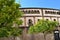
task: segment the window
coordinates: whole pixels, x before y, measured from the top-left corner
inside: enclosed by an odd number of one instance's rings
[[[23,12],[26,13],[27,13],[27,9],[26,11]]]
[[[38,9],[37,11],[38,15],[40,13]]]
[[[49,14],[49,11],[45,11],[45,14]]]
[[[30,24],[32,21],[31,19],[28,20]]]
[[[40,14],[39,10],[24,10],[22,11],[26,14]]]
[[[40,20],[39,18],[38,21]]]
[[[31,9],[31,13],[34,13],[33,9],[32,11]]]
[[[33,14],[40,14],[39,10],[33,10]]]
[[[56,12],[52,11],[45,11],[46,14],[56,14]]]
[[[49,20],[47,19],[46,19],[47,21]]]
[[[28,12],[29,15],[30,11],[30,9]]]
[[[56,21],[56,19],[53,20]]]
[[[58,15],[60,15],[60,12],[57,12]]]
[[[28,20],[28,25],[30,26],[34,25],[33,24],[31,19]]]

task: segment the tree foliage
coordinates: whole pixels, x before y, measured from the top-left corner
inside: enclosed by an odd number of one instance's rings
[[[39,22],[33,26],[32,25],[29,29],[29,33],[37,33],[42,32],[43,33],[48,32],[52,32],[55,28],[57,24],[58,26],[58,22],[54,21],[51,21],[47,20],[49,21],[45,20],[39,20],[41,21],[37,21]]]
[[[20,4],[16,3],[15,4],[15,0],[0,0],[0,37],[8,36],[15,35],[19,34],[20,30],[17,26],[17,28],[13,27],[15,28],[12,27],[14,23],[18,25],[22,24],[22,21],[21,20],[17,20],[22,16],[22,13],[19,8],[20,6]]]

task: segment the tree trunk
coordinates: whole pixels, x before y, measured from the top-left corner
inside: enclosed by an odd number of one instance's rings
[[[14,35],[14,40],[15,40],[15,36]]]
[[[46,33],[44,33],[44,39],[46,40]]]

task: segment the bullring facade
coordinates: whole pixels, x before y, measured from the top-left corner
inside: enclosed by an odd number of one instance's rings
[[[54,21],[58,21],[60,25],[60,10],[51,8],[20,8],[23,13],[24,13],[23,17],[19,18],[23,21],[22,25],[19,26],[27,26],[28,28],[29,24],[29,22],[30,20],[33,25],[37,23],[39,20],[43,18],[43,19],[48,20]]]

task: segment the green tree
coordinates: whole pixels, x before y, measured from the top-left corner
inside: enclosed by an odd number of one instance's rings
[[[48,32],[52,32],[55,28],[57,24],[58,26],[58,22],[54,21],[51,21],[47,20],[49,21],[45,20],[39,20],[41,21],[37,21],[39,22],[33,26],[32,25],[29,29],[29,33],[37,33],[42,32],[43,33]]]
[[[22,20],[19,20],[19,19],[22,15],[22,13],[19,8],[20,6],[20,4],[16,3],[15,0],[0,0],[0,37],[5,37],[12,36],[16,36],[20,35],[21,31],[22,30],[17,27],[19,26],[14,26],[13,28],[13,24],[21,25],[22,24]]]
[[[59,23],[55,21],[43,20],[39,20],[38,23],[33,26],[32,25],[29,29],[29,33],[33,33],[31,34],[37,33],[41,33],[39,32],[44,33],[44,37],[45,39],[45,35],[48,33],[51,33],[56,27],[58,24]]]

